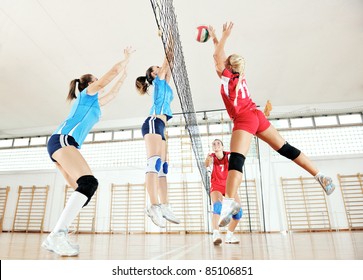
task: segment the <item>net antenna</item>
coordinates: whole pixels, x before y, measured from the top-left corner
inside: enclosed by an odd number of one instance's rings
[[[176,89],[180,102],[185,121],[185,127],[189,134],[193,150],[202,181],[203,185],[209,195],[209,182],[206,168],[204,164],[204,155],[196,114],[194,107],[184,58],[175,14],[172,0],[150,0],[154,13],[159,32],[159,36],[161,36],[166,56],[168,60],[171,70]]]

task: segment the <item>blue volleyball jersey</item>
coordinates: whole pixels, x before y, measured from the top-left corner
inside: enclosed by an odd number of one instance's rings
[[[150,111],[150,115],[166,115],[168,120],[173,117],[172,116],[172,112],[170,106],[171,102],[173,99],[173,92],[170,86],[167,82],[166,80],[160,80],[158,76],[157,75],[153,81],[154,90],[153,95],[153,103],[152,107]]]
[[[72,106],[71,111],[67,118],[57,129],[53,134],[58,134],[71,135],[76,141],[79,145],[79,149],[80,148],[89,132],[95,124],[100,120],[101,112],[98,100],[98,93],[94,95],[88,95],[86,87],[79,95]]]

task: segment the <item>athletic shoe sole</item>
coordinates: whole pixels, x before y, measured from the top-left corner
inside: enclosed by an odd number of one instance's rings
[[[167,226],[165,225],[160,225],[154,220],[152,215],[150,213],[149,215],[149,210],[147,209],[145,209],[145,213],[146,213],[149,218],[150,216],[151,221],[157,226],[161,228],[165,228]]]
[[[218,238],[212,242],[214,243],[212,244],[216,245],[220,245],[222,243],[222,239],[220,238]]]
[[[219,223],[219,227],[223,227],[227,225],[228,225],[231,220],[232,216],[233,215],[237,214],[240,209],[241,208],[239,204],[235,202],[233,208],[230,209],[228,214],[224,217],[222,218],[221,216]]]
[[[53,250],[49,244],[49,243],[46,239],[41,245],[41,247],[51,252],[53,252],[61,256],[67,256],[69,257],[76,256],[80,253],[76,252],[78,253],[68,254],[62,254]],[[79,248],[79,246],[77,245],[70,244],[74,249],[78,250],[77,247]]]
[[[162,217],[164,218],[168,221],[175,224],[180,224],[180,221],[173,220],[168,218],[165,216]]]
[[[327,189],[329,188],[324,188],[325,191],[328,196],[332,194],[334,192],[335,188],[334,184],[333,186],[332,184],[331,188]]]
[[[226,244],[238,244],[241,242],[237,241],[225,241]]]

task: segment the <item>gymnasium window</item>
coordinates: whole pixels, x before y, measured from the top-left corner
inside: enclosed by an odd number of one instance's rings
[[[141,129],[135,129],[137,130],[133,130],[133,137],[136,139],[143,139],[142,133]]]
[[[316,126],[330,126],[337,125],[338,123],[338,121],[337,116],[324,116],[322,117],[315,117],[315,122]]]
[[[313,118],[295,118],[291,119],[291,127],[294,128],[300,128],[309,127],[313,127]]]
[[[28,146],[28,145],[30,142],[29,138],[18,138],[14,140],[14,146],[17,147],[24,146]]]
[[[272,124],[278,129],[285,139],[311,157],[325,157],[343,155],[363,155],[363,127],[361,114],[345,114],[343,115],[323,116],[317,117],[271,120]],[[99,132],[93,132],[88,135],[82,147],[82,153],[92,168],[112,168],[125,167],[144,168],[146,157],[145,147],[140,128]],[[31,170],[53,169],[54,165],[49,158],[46,147],[47,136],[28,137],[5,139],[0,139],[0,171]],[[217,112],[203,114],[198,114],[200,123],[199,130],[204,153],[203,158],[212,151],[211,144],[213,140],[217,138],[223,141],[225,150],[230,150],[231,121],[226,121],[224,113]],[[185,130],[185,125],[182,118],[176,117],[172,125],[167,129],[168,139],[168,155],[170,164],[177,168],[182,165],[182,161],[188,158],[196,169],[196,164],[189,136]],[[255,138],[252,142],[248,158],[257,158],[257,147]],[[277,153],[271,150],[273,156],[280,157]]]
[[[181,132],[181,128],[179,127],[169,127],[167,130],[167,132],[169,137],[176,136],[180,136]]]
[[[349,127],[337,127],[331,128],[311,129],[283,131],[280,132],[283,137],[291,144],[304,151],[304,153],[310,156],[317,156],[321,157],[325,156],[350,155],[363,154],[363,126],[351,126]],[[274,151],[274,156],[278,157],[279,155]]]
[[[339,118],[340,124],[361,124],[362,122],[362,115],[360,114],[351,114],[347,115],[340,115]]]
[[[91,133],[87,135],[85,139],[84,143],[91,142],[93,141],[93,137],[94,135],[95,134]]]
[[[209,133],[222,133],[223,127],[222,125],[218,124],[212,124],[214,125],[210,125],[209,128]]]
[[[98,133],[94,133],[94,141],[108,141],[112,140],[112,132],[102,132]]]
[[[120,131],[115,131],[114,134],[114,140],[131,140],[132,138],[132,130],[122,130]]]
[[[13,143],[13,139],[1,139],[0,142],[0,148],[5,148],[12,147]]]
[[[30,146],[32,146],[45,145],[47,141],[47,137],[31,137],[30,140]]]
[[[287,119],[279,119],[277,120],[272,120],[270,121],[275,128],[278,129],[285,129],[289,128],[289,120]]]

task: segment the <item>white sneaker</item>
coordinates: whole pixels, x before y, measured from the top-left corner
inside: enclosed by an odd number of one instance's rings
[[[328,196],[329,195],[335,190],[335,185],[333,183],[331,178],[320,173],[318,173],[315,177],[315,178],[320,184]]]
[[[49,243],[48,239],[46,238],[43,242],[41,246],[45,249],[46,249],[53,252],[52,248]],[[70,246],[79,252],[80,247],[79,246],[78,244],[74,244],[69,241],[68,236],[69,235],[67,235],[67,239]],[[67,232],[65,233],[67,234]]]
[[[228,198],[224,198],[222,204],[221,214],[220,216],[219,223],[219,227],[223,227],[229,224],[230,220],[231,220],[232,216],[238,213],[241,207],[234,199]]]
[[[240,241],[232,234],[234,233],[230,234],[227,233],[225,240],[225,243],[230,244],[239,244]]]
[[[41,246],[46,249],[55,253],[61,256],[77,256],[79,253],[79,247],[77,244],[75,247],[70,244],[67,238],[67,232],[65,231],[61,231],[57,232],[51,232],[47,237],[45,241],[43,242]]]
[[[215,245],[219,245],[223,242],[222,241],[219,231],[215,230],[214,232],[213,230],[213,244]]]
[[[169,204],[161,204],[160,206],[161,208],[162,216],[167,220],[170,222],[177,224],[180,224],[180,219],[176,217],[174,213],[172,212],[171,207]]]
[[[154,224],[162,228],[164,228],[166,227],[166,223],[162,213],[160,205],[151,205],[147,210],[146,208],[146,213],[151,219]]]

